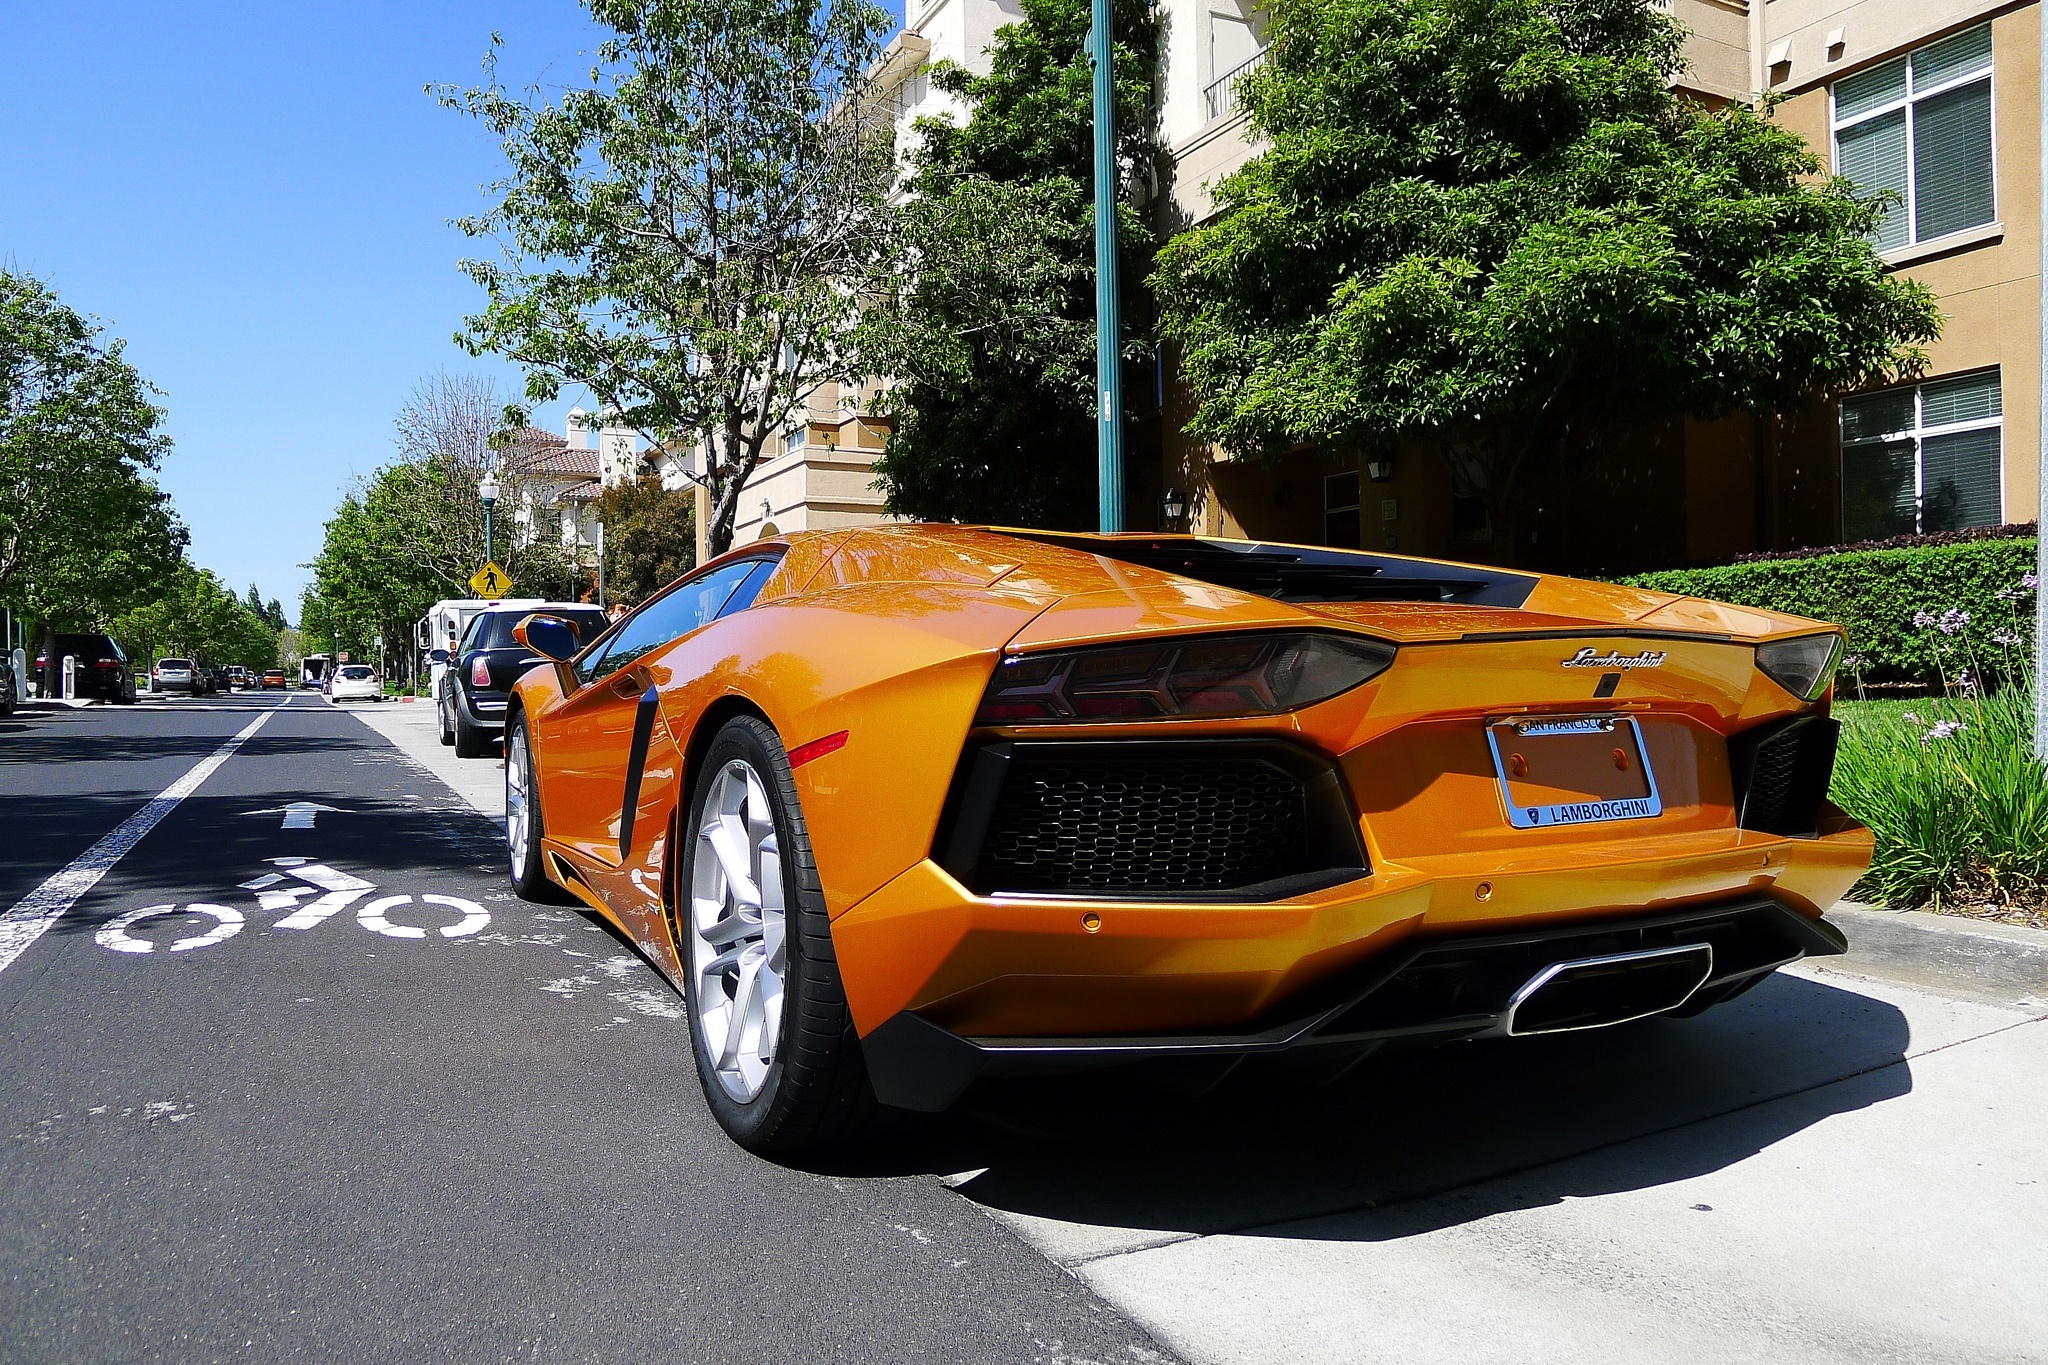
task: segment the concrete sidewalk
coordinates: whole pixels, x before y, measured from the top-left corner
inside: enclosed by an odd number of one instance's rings
[[[1239,1365],[1680,1362],[2048,1361],[2048,1301],[2037,1276],[2048,1244],[2048,1009],[2014,997],[2000,1003],[1880,980],[1854,958],[1798,966],[1707,1015],[1554,1038],[1456,1046],[1369,1063],[1338,1086],[1315,1092],[1248,1078],[1195,1103],[1097,1090],[1093,1100],[1043,1091],[995,1116],[1031,1139],[949,1182],[1190,1361]]]
[[[408,758],[438,778],[475,809],[502,827],[505,811],[502,757],[458,759],[453,748],[439,744],[435,707],[426,700],[407,702],[395,699],[376,703],[331,703],[392,742]]]

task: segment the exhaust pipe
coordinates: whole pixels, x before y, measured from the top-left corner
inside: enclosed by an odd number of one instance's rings
[[[1584,1030],[1623,1023],[1672,1010],[1684,1004],[1712,973],[1713,955],[1711,944],[1701,943],[1567,961],[1544,967],[1514,994],[1506,1015],[1505,1034],[1523,1036]]]

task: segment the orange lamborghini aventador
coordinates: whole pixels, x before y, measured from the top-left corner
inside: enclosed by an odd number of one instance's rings
[[[587,644],[566,621],[531,615],[516,632],[538,656],[507,709],[506,781],[511,877],[523,897],[580,899],[632,938],[684,993],[695,1059],[711,1109],[737,1142],[764,1151],[839,1142],[889,1108],[938,1111],[981,1075],[1171,1058],[1208,1058],[1217,1073],[1257,1055],[1307,1049],[1336,1065],[1386,1044],[1540,1034],[1706,1010],[1803,956],[1841,952],[1843,936],[1820,916],[1867,866],[1870,834],[1826,801],[1838,729],[1828,713],[1840,634],[1816,622],[1653,592],[1391,555],[1188,537],[901,526],[771,538],[708,563]]]

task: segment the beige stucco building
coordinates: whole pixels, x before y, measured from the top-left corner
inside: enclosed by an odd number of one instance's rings
[[[1353,461],[1301,453],[1273,467],[1233,460],[1176,434],[1192,410],[1187,394],[1166,383],[1159,473],[1133,487],[1142,498],[1171,487],[1190,508],[1183,524],[1208,533],[1366,545],[1477,559],[1506,557],[1585,571],[1722,560],[1741,553],[2034,518],[2041,461],[2038,425],[2040,208],[2039,7],[1963,0],[1670,0],[1690,34],[1683,88],[1710,104],[1778,95],[1776,118],[1805,137],[1828,170],[1907,196],[1879,237],[1885,260],[1934,289],[1948,320],[1922,380],[1809,413],[1676,424],[1589,485],[1567,490],[1532,528],[1529,546],[1491,546],[1438,461],[1404,457],[1371,474]],[[1241,0],[1161,0],[1168,35],[1162,58],[1162,129],[1173,168],[1156,211],[1169,232],[1212,216],[1214,183],[1254,153],[1242,113],[1216,82],[1257,59],[1263,36],[1254,5]],[[1136,505],[1133,526],[1159,524]]]
[[[1742,415],[1708,425],[1676,421],[1605,470],[1546,495],[1522,545],[1500,546],[1442,462],[1411,453],[1368,470],[1356,459],[1304,451],[1275,464],[1238,460],[1179,434],[1193,407],[1166,351],[1158,371],[1126,375],[1135,442],[1127,457],[1126,525],[1524,562],[1586,572],[1724,560],[1741,553],[2031,519],[2038,502],[2040,135],[2038,6],[1940,0],[1665,0],[1689,33],[1683,90],[1711,104],[1778,96],[1775,118],[1807,139],[1826,169],[1906,196],[1879,236],[1885,260],[1933,288],[1948,319],[1921,381],[1803,413]],[[1210,219],[1216,183],[1256,152],[1235,83],[1264,57],[1267,35],[1259,0],[1157,0],[1163,27],[1157,105],[1165,168],[1141,189],[1164,235]],[[888,437],[869,390],[820,393],[749,486],[740,507],[736,543],[768,532],[882,520],[870,466]],[[906,155],[918,116],[963,114],[924,74],[941,58],[986,71],[986,48],[999,27],[1022,19],[1016,0],[911,0],[906,26],[877,67]],[[1167,505],[1187,508],[1169,527]]]

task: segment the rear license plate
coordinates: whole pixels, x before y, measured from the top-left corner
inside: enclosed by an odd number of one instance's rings
[[[1629,716],[1598,715],[1565,717],[1533,717],[1489,723],[1487,734],[1508,817],[1513,827],[1527,829],[1650,818],[1662,813],[1662,805],[1637,722]]]

